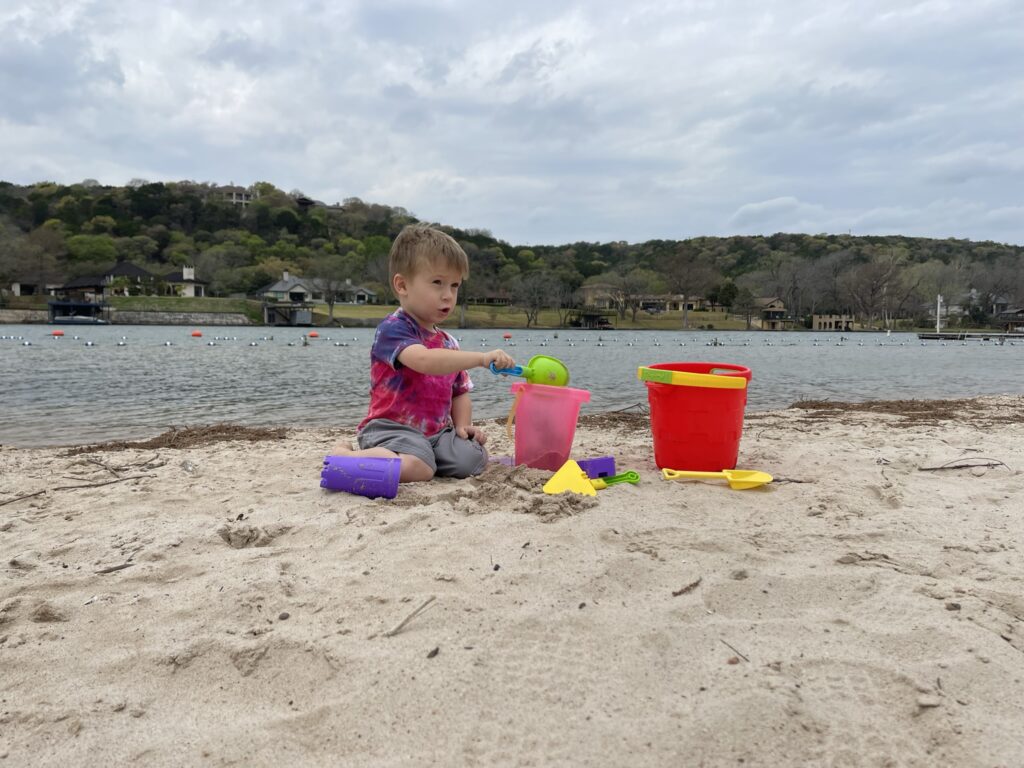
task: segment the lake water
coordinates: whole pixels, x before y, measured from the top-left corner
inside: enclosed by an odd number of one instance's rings
[[[201,328],[203,338],[191,338],[191,326],[67,326],[64,338],[52,338],[53,325],[0,325],[0,370],[0,444],[26,447],[152,437],[171,427],[225,422],[264,426],[353,427],[365,414],[368,402],[368,359],[374,329],[325,329],[308,347],[301,346],[301,328]],[[646,402],[646,387],[635,378],[637,366],[670,361],[711,361],[746,365],[753,370],[747,410],[782,408],[801,398],[858,401],[875,399],[950,398],[1020,392],[1024,371],[1024,339],[998,343],[921,342],[912,334],[845,334],[797,332],[616,331],[588,332],[515,329],[509,351],[522,364],[535,354],[548,354],[564,360],[571,372],[571,385],[593,393],[583,412],[608,411]],[[511,404],[510,379],[475,369],[474,413],[477,418],[505,416]],[[455,330],[464,349],[475,350],[506,346],[502,330]],[[715,338],[724,346],[707,346]]]

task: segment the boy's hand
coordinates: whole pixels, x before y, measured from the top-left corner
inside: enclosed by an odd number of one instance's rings
[[[456,433],[458,437],[465,439],[473,439],[481,445],[485,444],[487,438],[483,430],[470,424],[469,426],[459,427],[456,428]]]
[[[483,353],[484,360],[483,367],[488,368],[493,363],[498,370],[515,367],[514,359],[501,349],[495,349],[488,352]]]

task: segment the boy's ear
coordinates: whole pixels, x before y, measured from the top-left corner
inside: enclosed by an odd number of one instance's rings
[[[407,292],[407,281],[405,277],[399,273],[396,273],[392,278],[392,288],[396,295],[401,296]]]

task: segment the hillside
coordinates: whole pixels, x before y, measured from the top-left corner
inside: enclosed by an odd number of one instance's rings
[[[635,317],[652,295],[702,296],[741,315],[755,311],[754,296],[779,296],[791,317],[802,318],[816,312],[849,312],[866,324],[891,323],[898,318],[923,325],[937,293],[962,306],[966,323],[984,323],[995,306],[1024,304],[1024,247],[1018,245],[894,236],[784,234],[602,243],[577,243],[521,247],[494,238],[489,232],[442,225],[468,251],[473,269],[462,298],[469,303],[504,302],[540,312],[584,303],[580,289],[591,284],[625,317]],[[101,273],[117,261],[129,261],[160,275],[191,265],[214,297],[251,295],[285,273],[364,284],[387,298],[387,254],[394,235],[417,218],[407,210],[352,198],[330,205],[259,182],[246,189],[187,181],[110,187],[87,181],[77,184],[38,183],[27,187],[0,181],[0,286],[15,281],[38,285],[60,283],[81,276]]]

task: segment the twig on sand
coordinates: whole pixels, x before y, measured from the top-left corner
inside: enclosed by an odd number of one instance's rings
[[[726,641],[720,637],[720,641],[736,653],[740,657],[749,663],[750,659],[745,655],[741,652],[736,649],[736,648]]]
[[[397,626],[390,630],[383,633],[385,637],[391,637],[397,634],[414,618],[425,610],[436,598],[436,596],[430,596],[427,600],[411,613],[401,622]]]
[[[678,590],[672,591],[672,596],[674,597],[686,594],[690,592],[702,583],[702,577],[698,577],[697,579],[684,586]]]
[[[1003,467],[1009,469],[1005,463],[997,459],[985,457],[972,457],[960,463],[953,463],[960,460],[955,459],[938,466],[928,467],[919,467],[919,471],[933,471],[957,469],[970,468],[968,469],[979,468]]]
[[[42,494],[47,491],[44,489],[31,494],[27,494],[19,496],[0,502],[0,506],[2,506],[16,502],[25,499],[34,497]]]
[[[106,470],[115,476],[115,477],[120,478],[121,476],[118,471],[101,461],[93,458],[87,458],[86,462],[94,464]]]
[[[144,474],[120,478],[108,481],[98,483],[56,487],[51,490],[55,491],[80,489],[98,487],[129,480],[155,477],[155,475],[149,474]]]
[[[122,570],[133,566],[136,564],[131,562],[127,562],[122,564],[101,569],[95,572],[97,574],[107,574]]]
[[[144,469],[152,469],[166,464],[166,461],[156,465],[150,466],[151,465],[160,458],[160,454],[158,453],[151,458],[145,461],[128,464],[124,465],[124,468],[131,467],[140,467]]]

